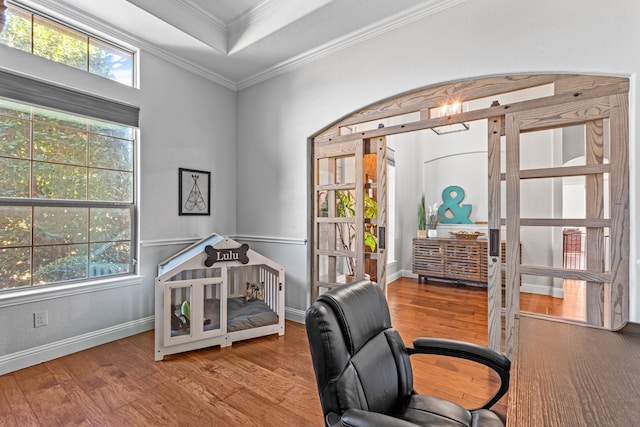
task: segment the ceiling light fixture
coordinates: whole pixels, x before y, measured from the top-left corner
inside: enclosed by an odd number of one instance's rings
[[[466,110],[466,106],[463,102],[456,101],[449,104],[444,104],[439,107],[434,107],[429,110],[429,116],[431,119],[443,117],[451,118],[451,116],[461,113]],[[469,130],[469,124],[461,122],[449,125],[439,126],[431,128],[436,134],[440,135],[457,132]]]

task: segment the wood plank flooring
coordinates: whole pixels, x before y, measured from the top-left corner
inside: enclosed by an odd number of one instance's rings
[[[323,426],[323,421],[304,326],[287,321],[285,336],[276,335],[240,342],[223,349],[216,347],[167,357],[162,363],[153,361],[153,330],[57,359],[0,377],[0,426],[199,426],[208,425],[231,426]],[[481,344],[487,344],[486,289],[447,284],[418,284],[417,280],[403,278],[388,285],[388,296],[394,325],[408,345],[418,336],[434,336],[460,339]],[[479,405],[498,384],[490,370],[465,361],[454,361],[438,356],[412,356],[416,388],[421,393],[435,395],[469,406]],[[506,414],[506,396],[493,408],[502,415]]]

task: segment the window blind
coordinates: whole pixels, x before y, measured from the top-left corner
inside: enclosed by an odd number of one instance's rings
[[[139,107],[114,101],[36,79],[0,70],[0,97],[37,105],[62,111],[125,125],[139,127]]]

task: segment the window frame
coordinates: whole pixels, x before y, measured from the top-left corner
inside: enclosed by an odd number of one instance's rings
[[[130,171],[132,184],[130,201],[91,200],[89,193],[84,200],[37,198],[30,192],[28,197],[18,197],[14,198],[0,197],[0,206],[26,206],[32,208],[31,231],[33,237],[34,209],[41,207],[77,207],[86,208],[89,216],[92,208],[115,208],[129,210],[129,235],[128,242],[129,248],[128,271],[100,276],[91,276],[92,271],[87,271],[86,277],[43,284],[33,284],[34,264],[30,265],[30,284],[0,290],[0,301],[12,295],[20,295],[34,291],[39,294],[45,288],[57,294],[59,290],[89,285],[89,289],[99,283],[132,283],[130,279],[138,276],[139,230],[138,218],[139,152],[139,131],[138,126],[139,108],[81,92],[0,70],[0,98],[12,102],[24,104],[30,108],[30,116],[27,120],[31,123],[30,128],[29,145],[31,150],[34,143],[32,126],[37,122],[34,112],[40,109],[53,110],[88,120],[86,130],[87,134],[105,135],[98,132],[92,132],[91,120],[105,121],[130,128],[132,134],[123,140],[131,141],[131,150]],[[76,111],[63,111],[65,99],[73,96],[83,102],[85,111],[98,111],[104,117],[95,117],[95,115],[80,114]],[[34,93],[23,94],[20,89],[24,83],[36,88]],[[3,92],[17,92],[31,102],[11,96]],[[30,253],[33,260],[36,243],[32,237],[30,244]],[[92,244],[90,234],[87,234],[87,241],[80,243],[90,249]],[[87,174],[92,168],[88,158],[83,167],[87,168]],[[31,168],[35,160],[31,153],[28,159]],[[33,102],[39,93],[43,98],[42,102]],[[69,110],[78,110],[75,102]],[[106,134],[107,136],[122,139],[121,136]],[[87,266],[91,265],[89,254]],[[92,228],[88,223],[87,233]],[[50,96],[57,93],[61,96]],[[124,111],[117,111],[120,107]]]
[[[30,15],[31,26],[30,47],[29,51],[18,48],[14,48],[41,58],[65,65],[88,73],[96,76],[122,84],[128,87],[136,88],[138,83],[138,54],[137,50],[90,31],[85,30],[74,24],[58,18],[15,0],[0,0],[0,5],[4,4],[5,9],[13,8]],[[84,68],[80,68],[34,53],[35,44],[34,37],[36,18],[44,22],[58,26],[70,33],[85,39],[86,43],[86,60]],[[104,45],[130,55],[131,69],[130,81],[126,83],[100,75],[91,71],[91,51],[92,41],[96,41],[98,45]],[[12,46],[6,45],[5,46],[12,48]],[[110,69],[114,73],[116,70]]]

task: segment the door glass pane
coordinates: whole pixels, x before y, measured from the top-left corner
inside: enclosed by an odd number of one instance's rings
[[[365,274],[365,278],[374,282],[378,282],[377,265],[377,259],[369,256],[365,254],[365,265],[364,270]]]
[[[522,264],[527,265],[568,270],[585,270],[595,272],[609,272],[609,228],[553,227],[521,227],[521,254]],[[586,321],[586,310],[588,298],[594,301],[591,305],[603,307],[603,288],[604,284],[542,275],[521,275],[521,310],[523,311],[581,321]],[[597,252],[590,255],[589,249]]]
[[[546,130],[523,133],[520,136],[520,168],[524,170],[528,169],[545,168],[560,166],[561,162],[559,161],[558,157],[554,151],[554,136],[560,131],[554,130]]]
[[[335,159],[336,165],[336,184],[340,184],[355,183],[355,156],[348,156]]]
[[[317,161],[317,165],[318,169],[317,174],[318,185],[349,184],[355,183],[355,156],[344,156],[346,157],[334,158],[322,158]]]
[[[604,260],[609,258],[609,228],[557,227],[521,227],[521,250],[522,264],[534,266],[579,270],[588,270],[600,272],[608,272],[608,263]],[[592,260],[588,262],[589,238],[595,251],[600,251],[604,257],[597,257],[599,261]],[[549,283],[536,281],[537,285],[549,285]]]
[[[558,289],[554,294],[546,295],[542,293],[529,292],[521,291],[520,298],[521,311],[548,316],[582,322],[586,321],[586,298],[587,286],[595,286],[586,284],[588,282],[569,279],[554,279],[559,281],[560,285]]]
[[[330,257],[325,255],[318,255],[316,261],[317,265],[316,266],[317,275],[316,280],[323,282],[333,282],[335,278],[332,278],[330,268]]]
[[[317,263],[318,281],[329,283],[347,283],[353,281],[356,262],[356,259],[352,257],[335,256],[319,255]]]
[[[332,159],[322,158],[317,161],[317,185],[326,185],[333,184],[335,179],[335,174],[334,170],[329,166],[332,166]]]
[[[355,215],[355,191],[353,190],[349,191],[345,190],[346,191],[335,191],[335,206],[336,211],[333,216],[341,218],[353,218]]]
[[[348,283],[356,279],[354,277],[357,260],[355,257],[336,257],[337,283]]]
[[[356,248],[355,247],[356,240],[355,231],[356,231],[354,223],[339,223],[335,225],[336,229],[336,249],[344,251],[354,252]]]
[[[327,191],[318,191],[317,194],[317,201],[316,199],[318,213],[318,217],[329,217],[329,208],[328,204],[329,200],[328,198],[329,196]]]
[[[337,237],[340,230],[344,228],[344,224],[326,223],[318,223],[318,237],[317,248],[321,250],[345,250],[340,241]],[[331,241],[335,242],[332,247]]]
[[[575,176],[556,178],[548,178],[520,180],[520,214],[522,218],[587,219],[587,206],[594,210],[595,200],[587,201],[587,182],[598,182],[596,192],[598,197],[602,197],[602,201],[598,204],[602,205],[602,218],[609,218],[609,173],[586,176]]]
[[[589,164],[607,164],[610,156],[609,119],[594,121],[581,125],[571,126],[555,129],[528,132],[520,134],[520,152],[521,170],[558,167],[581,166]],[[595,158],[588,161],[587,141],[596,141],[596,146],[589,150],[594,152]]]

